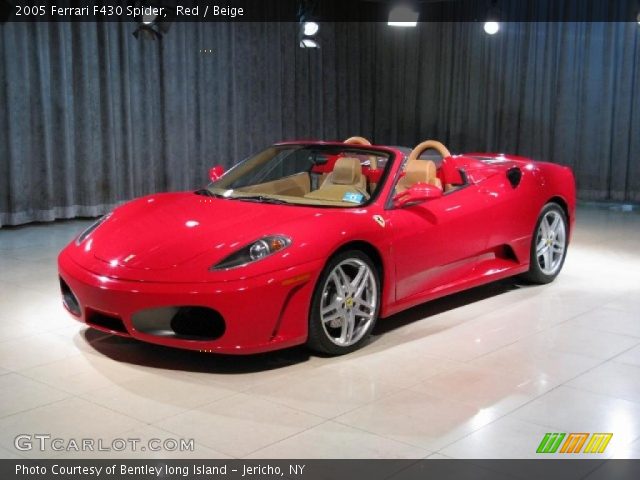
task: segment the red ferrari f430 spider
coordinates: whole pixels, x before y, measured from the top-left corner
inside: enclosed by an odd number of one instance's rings
[[[510,276],[521,275],[535,283],[550,283],[562,269],[575,217],[575,181],[569,167],[501,154],[475,154],[452,155],[442,143],[430,139],[413,148],[372,145],[363,137],[353,137],[344,142],[288,142],[276,144],[223,172],[222,167],[211,168],[209,187],[196,191],[150,195],[122,205],[86,229],[61,252],[58,263],[64,307],[77,319],[98,330],[166,346],[238,354],[267,351],[305,343],[313,349],[333,355],[351,352],[365,343],[377,320],[432,299]]]

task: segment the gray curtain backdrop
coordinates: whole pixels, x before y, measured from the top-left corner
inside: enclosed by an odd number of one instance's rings
[[[483,33],[481,23],[424,23],[413,29],[394,29],[382,23],[321,23],[321,50],[305,50],[298,48],[296,23],[174,24],[162,41],[135,40],[133,23],[11,23],[0,26],[0,226],[101,214],[119,202],[153,192],[195,188],[206,183],[207,168],[217,163],[228,167],[269,144],[284,139],[343,139],[352,135],[364,135],[378,143],[413,146],[425,138],[438,138],[455,151],[504,151],[569,165],[575,169],[581,199],[640,202],[640,27],[635,23],[504,23],[499,34],[492,37]]]

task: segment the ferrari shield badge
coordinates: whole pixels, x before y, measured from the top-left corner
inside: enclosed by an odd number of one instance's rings
[[[381,215],[374,215],[373,217],[374,221],[384,228],[386,224],[386,223],[384,219]]]

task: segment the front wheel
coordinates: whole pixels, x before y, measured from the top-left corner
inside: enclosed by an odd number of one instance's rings
[[[544,284],[549,283],[554,280],[562,268],[566,255],[568,243],[568,225],[566,216],[562,208],[557,203],[548,203],[543,208],[537,221],[532,240],[530,256],[530,270],[523,276],[528,280],[535,283]]]
[[[378,272],[369,257],[361,251],[353,250],[338,254],[329,261],[318,281],[314,292],[309,319],[308,346],[314,350],[333,355],[346,354],[359,348],[368,338],[378,317],[380,305],[380,282]]]

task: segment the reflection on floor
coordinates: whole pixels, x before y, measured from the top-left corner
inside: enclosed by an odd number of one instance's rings
[[[640,458],[640,214],[582,207],[564,271],[553,285],[525,286],[512,279],[427,304],[381,322],[370,346],[344,358],[324,358],[311,355],[303,348],[250,357],[225,357],[160,348],[87,330],[67,316],[60,305],[55,260],[57,252],[88,221],[70,221],[0,230],[0,457],[165,457],[224,458],[228,457],[375,458],[490,458],[535,457],[536,447],[546,432],[614,432],[605,456]],[[126,452],[20,451],[13,446],[16,434],[48,433],[66,440],[84,438],[102,439],[106,446],[118,438],[169,438],[195,439],[194,452]]]

